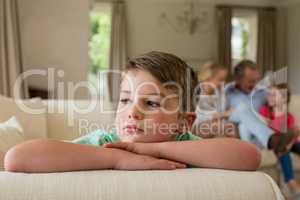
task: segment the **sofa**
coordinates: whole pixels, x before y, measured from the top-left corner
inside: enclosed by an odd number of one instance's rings
[[[0,199],[7,200],[51,200],[78,200],[86,199],[90,200],[109,199],[138,199],[156,199],[169,200],[182,199],[231,200],[242,200],[244,199],[267,200],[284,199],[276,183],[280,177],[278,170],[276,158],[272,156],[272,152],[266,152],[260,171],[250,172],[196,168],[167,171],[154,170],[150,171],[123,171],[109,170],[87,171],[56,173],[31,174],[23,173],[0,172]],[[19,101],[14,101],[8,98],[0,97],[0,122],[8,119],[9,117],[14,116],[18,119],[23,129],[24,140],[39,138],[49,138],[61,140],[71,140],[99,128],[108,128],[113,124],[115,112],[112,105],[108,103],[100,104],[101,101],[69,100],[54,100],[42,101],[38,99]]]

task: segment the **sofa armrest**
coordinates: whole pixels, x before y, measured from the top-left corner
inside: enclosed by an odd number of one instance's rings
[[[216,200],[240,200],[244,199],[263,200],[278,200],[283,198],[277,186],[270,177],[260,172],[242,172],[221,170],[205,169],[180,169],[182,170],[164,171],[119,171],[111,170],[91,171],[39,174],[30,174],[18,173],[0,172],[0,199],[16,199],[29,200],[33,199],[46,200],[50,199],[61,200],[92,200],[107,199],[150,200],[156,199],[167,200],[182,200],[186,199],[191,200],[195,199]]]

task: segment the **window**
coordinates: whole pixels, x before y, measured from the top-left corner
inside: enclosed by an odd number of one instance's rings
[[[245,59],[249,59],[255,61],[256,61],[257,46],[258,18],[257,11],[253,10],[241,9],[234,9],[233,11],[232,24],[232,35],[231,39],[232,53],[232,66],[235,66],[240,60]]]
[[[89,50],[89,76],[88,78],[90,83],[91,83],[100,91],[100,95],[105,95],[102,93],[105,93],[104,86],[107,79],[106,75],[101,75],[100,71],[108,69],[109,63],[110,47],[111,25],[111,4],[107,3],[95,3],[91,11],[89,16],[90,24]]]

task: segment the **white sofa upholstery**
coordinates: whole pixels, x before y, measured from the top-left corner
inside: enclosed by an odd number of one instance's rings
[[[11,200],[21,199],[24,200],[51,200],[98,200],[103,199],[112,200],[116,199],[137,200],[185,200],[197,200],[201,199],[210,200],[266,200],[283,199],[277,187],[270,177],[260,172],[242,172],[206,169],[181,169],[183,170],[167,171],[113,171],[109,170],[97,171],[73,172],[62,173],[34,174],[10,173],[4,172],[0,173],[0,199]]]
[[[244,172],[209,169],[183,169],[172,171],[116,171],[106,170],[62,173],[30,174],[18,173],[0,172],[0,199],[7,200],[17,200],[16,199],[29,200],[35,199],[40,200],[48,199],[63,200],[77,200],[86,199],[90,200],[109,199],[128,199],[132,200],[149,199],[156,199],[169,200],[182,199],[231,200],[253,199],[258,200],[275,200],[283,198],[275,182],[267,175],[261,172]],[[64,140],[69,140],[80,136],[96,128],[103,127],[107,128],[114,120],[114,113],[102,114],[101,105],[97,105],[90,113],[83,109],[81,114],[78,107],[87,108],[91,103],[84,101],[76,101],[77,109],[73,107],[75,101],[44,101],[46,108],[47,134],[49,138]],[[111,105],[104,106],[106,111],[110,109]],[[85,127],[88,120],[90,127]]]

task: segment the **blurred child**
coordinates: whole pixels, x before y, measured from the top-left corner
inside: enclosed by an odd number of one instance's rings
[[[225,67],[214,63],[210,63],[203,66],[202,70],[199,72],[198,79],[201,78],[200,83],[200,93],[198,97],[198,101],[196,107],[196,113],[197,117],[194,124],[192,132],[203,137],[231,136],[233,137],[237,135],[235,125],[223,117],[223,118],[219,115],[224,115],[225,111],[225,100],[224,86],[226,82],[228,75],[228,69]]]
[[[267,99],[267,105],[263,106],[260,110],[260,114],[265,118],[268,123],[269,127],[273,129],[277,134],[281,134],[282,132],[293,131],[299,132],[299,128],[296,126],[294,117],[288,110],[288,105],[290,101],[290,93],[287,84],[279,84],[271,87]],[[295,180],[291,157],[289,152],[284,154],[279,157],[280,162],[283,172],[285,181],[292,192],[295,199],[300,199],[300,187],[299,183]],[[290,151],[300,155],[300,143],[298,139],[299,138],[295,138],[293,144],[291,142]]]

